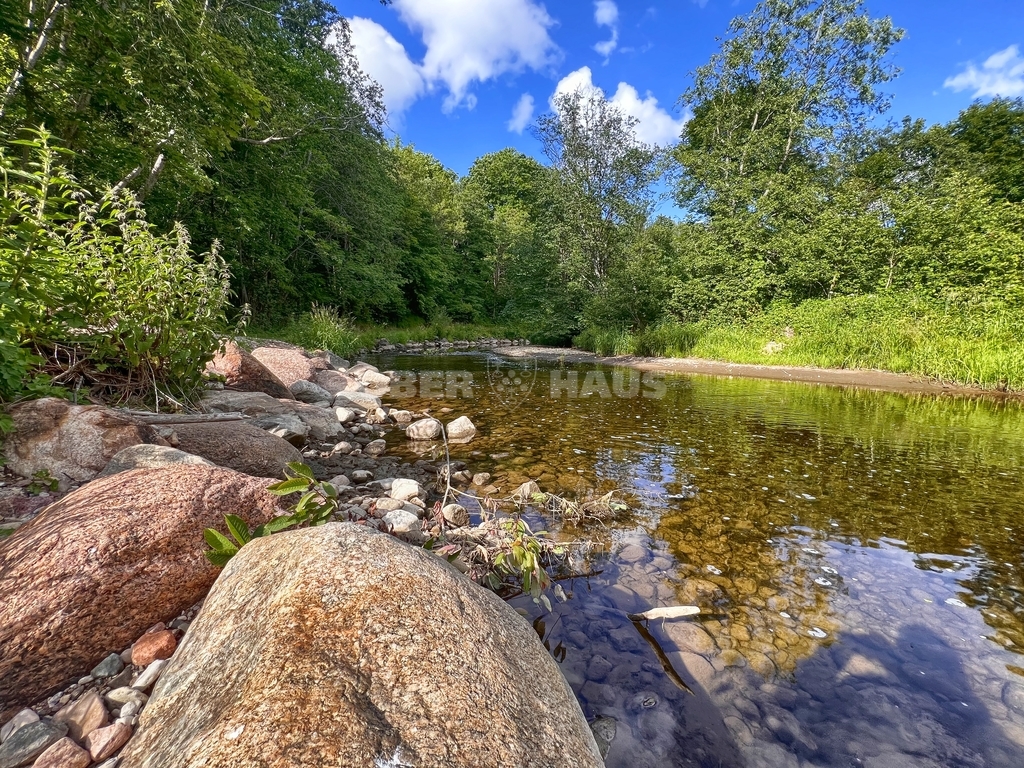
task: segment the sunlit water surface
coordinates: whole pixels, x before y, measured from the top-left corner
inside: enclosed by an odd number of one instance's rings
[[[640,385],[639,372],[587,366],[507,361],[481,355],[380,356],[381,369],[470,373],[471,391],[453,391],[461,375],[438,375],[425,388],[400,387],[393,406],[470,415],[480,431],[471,443],[451,449],[475,471],[490,471],[505,492],[532,478],[545,490],[570,495],[629,489],[638,508],[601,525],[559,531],[559,536],[595,540],[594,576],[562,582],[570,598],[547,614],[526,597],[512,603],[528,610],[542,639],[559,663],[589,719],[613,718],[617,732],[606,762],[610,768],[660,766],[1023,766],[1024,745],[1024,598],[1021,574],[1024,545],[1024,411],[1018,403],[895,394],[782,382],[678,375]],[[678,603],[699,605],[705,613],[695,619],[650,622],[646,637],[625,614]],[[393,451],[409,451],[400,433],[390,437]],[[677,498],[690,486],[697,487],[695,498]]]

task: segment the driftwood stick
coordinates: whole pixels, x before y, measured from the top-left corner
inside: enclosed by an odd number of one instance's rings
[[[245,420],[249,417],[241,413],[193,414],[159,414],[145,411],[126,409],[116,409],[123,413],[148,425],[181,424],[218,422],[232,422]]]

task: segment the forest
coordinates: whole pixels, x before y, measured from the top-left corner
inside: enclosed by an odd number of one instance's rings
[[[738,361],[884,368],[999,389],[1024,389],[1024,99],[976,102],[947,125],[891,115],[885,86],[899,75],[890,58],[904,31],[868,13],[861,0],[766,0],[725,29],[718,52],[688,77],[679,99],[693,114],[675,145],[655,148],[637,140],[634,121],[594,92],[567,94],[531,128],[544,150],[543,162],[511,149],[481,156],[462,177],[418,149],[386,136],[381,88],[358,69],[346,22],[326,0],[183,0],[143,4],[123,0],[3,0],[0,21],[0,171],[3,175],[3,226],[0,232],[0,403],[58,387],[108,387],[124,400],[159,386],[180,393],[199,385],[198,371],[225,331],[276,334],[350,353],[370,339],[416,327],[424,335],[495,332],[610,354],[691,355]],[[683,214],[676,220],[656,214],[666,188]]]

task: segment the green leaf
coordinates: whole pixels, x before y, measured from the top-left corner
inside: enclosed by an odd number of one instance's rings
[[[307,480],[300,478],[290,478],[290,479],[268,486],[267,490],[276,495],[283,496],[300,491],[304,490],[309,487]]]
[[[257,527],[253,533],[254,538],[261,537],[284,530],[294,526],[301,521],[294,515],[283,515],[274,518],[266,523]]]
[[[299,477],[302,477],[315,482],[315,478],[311,469],[303,463],[297,462],[289,462],[286,467]]]
[[[207,528],[204,532],[204,538],[206,542],[213,550],[237,552],[238,548],[232,541],[214,528]]]
[[[237,552],[232,552],[213,550],[207,550],[204,554],[211,563],[216,566],[221,567],[225,566],[236,553]]]
[[[235,515],[225,515],[225,521],[230,533],[241,546],[251,541],[251,534],[247,524],[244,520]]]

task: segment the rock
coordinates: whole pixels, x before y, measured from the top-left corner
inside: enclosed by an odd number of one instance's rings
[[[374,503],[376,511],[383,513],[403,509],[407,503],[401,500],[385,497],[377,499]]]
[[[402,754],[405,762],[424,767],[469,768],[492,765],[602,767],[592,734],[568,685],[531,627],[496,595],[472,583],[439,557],[358,525],[333,523],[318,527],[280,533],[247,544],[226,566],[142,714],[138,731],[121,755],[120,768],[231,766],[235,768],[283,768],[296,765],[367,766],[374,756]],[[430,673],[409,662],[428,648],[443,648],[446,673]],[[488,717],[479,717],[481,702],[487,702]]]
[[[468,440],[474,436],[476,432],[476,427],[468,417],[463,416],[454,420],[447,425],[446,430],[448,438],[452,440]]]
[[[148,665],[131,687],[137,690],[144,691],[151,687],[159,677],[168,660],[155,660]]]
[[[31,723],[40,721],[39,715],[31,709],[23,709],[16,714],[0,728],[0,743],[5,741],[19,729]]]
[[[86,737],[84,744],[93,760],[97,762],[109,758],[119,749],[127,743],[132,734],[132,728],[125,723],[116,722],[111,725],[94,731]]]
[[[12,715],[16,705],[37,702],[92,667],[113,648],[126,647],[156,622],[170,619],[197,603],[220,573],[204,556],[203,530],[209,526],[225,531],[224,514],[236,514],[255,526],[275,516],[276,498],[264,489],[269,482],[220,468],[182,465],[151,470],[133,470],[97,480],[57,501],[12,534],[0,548],[0,656],[0,719]]]
[[[356,413],[353,409],[342,407],[335,407],[335,415],[339,423],[344,424],[351,422],[356,418]]]
[[[362,412],[373,410],[381,407],[382,403],[379,397],[363,392],[353,392],[337,393],[332,404],[336,407],[354,408]]]
[[[25,725],[17,730],[0,745],[0,768],[15,768],[30,764],[51,746],[64,737],[68,729],[65,724],[51,721],[36,721]]]
[[[19,475],[29,477],[44,469],[58,480],[60,491],[66,491],[71,484],[89,481],[96,477],[119,451],[132,445],[162,442],[153,428],[136,422],[127,416],[99,406],[72,405],[68,401],[55,398],[45,398],[20,403],[10,407],[9,413],[13,421],[14,432],[4,441],[3,448],[7,468]]]
[[[382,520],[393,533],[401,535],[404,534],[417,534],[421,533],[422,529],[420,518],[416,515],[403,509],[390,510],[383,516]]]
[[[57,712],[53,719],[65,723],[68,727],[68,734],[79,743],[89,733],[98,728],[105,726],[109,723],[109,716],[102,698],[98,692],[94,690],[88,693],[78,700],[70,703]]]
[[[294,395],[295,399],[305,403],[316,404],[325,402],[329,403],[333,400],[333,395],[325,389],[310,381],[298,380],[289,386],[290,391]]]
[[[385,389],[390,387],[391,379],[387,376],[378,372],[372,371],[366,371],[359,375],[360,381],[368,387],[375,389]]]
[[[607,717],[599,717],[589,725],[593,733],[602,758],[607,757],[608,752],[617,732],[617,722],[613,718]]]
[[[343,371],[350,367],[350,362],[329,350],[316,350],[310,357],[319,357],[327,361],[328,365],[335,370]]]
[[[177,644],[173,632],[166,630],[156,632],[149,632],[141,636],[132,647],[132,665],[137,666],[147,666],[157,660],[169,659],[173,653]]]
[[[484,486],[488,484],[491,479],[491,474],[486,472],[481,472],[473,475],[472,478],[472,484],[476,486]]]
[[[357,484],[363,484],[373,480],[373,473],[367,470],[356,470],[350,473],[352,481]]]
[[[337,475],[332,477],[328,482],[332,485],[337,489],[343,488],[351,485],[351,481],[347,476],[343,475]]]
[[[147,444],[138,444],[123,449],[113,456],[106,466],[97,477],[105,477],[133,469],[150,469],[159,467],[186,464],[195,464],[213,467],[212,463],[203,458],[184,451],[166,446]]]
[[[334,394],[345,392],[362,392],[365,388],[363,384],[356,378],[336,371],[321,371],[314,376],[313,382],[328,392]]]
[[[405,501],[423,495],[423,489],[417,481],[403,478],[400,478],[393,481],[389,494],[391,498]]]
[[[412,440],[433,440],[439,438],[442,433],[442,427],[441,422],[433,418],[425,418],[412,422],[406,429],[406,436]]]
[[[184,424],[175,427],[182,450],[209,460],[216,465],[257,477],[282,478],[289,462],[303,462],[301,452],[284,440],[246,422]]]
[[[312,440],[323,442],[340,436],[344,431],[333,413],[326,409],[292,400],[275,399],[262,393],[219,391],[209,391],[203,394],[203,405],[209,412],[218,413],[240,412],[253,418],[252,424],[261,428],[265,422],[263,417],[285,414],[297,417],[309,428],[308,437]]]
[[[442,508],[442,514],[447,522],[456,527],[468,526],[470,522],[469,514],[465,507],[459,504],[448,504]]]
[[[322,358],[309,358],[298,348],[259,347],[252,351],[252,356],[273,373],[285,386],[290,388],[296,381],[303,380],[311,381],[318,371],[328,370],[328,362]]]
[[[521,484],[512,494],[512,498],[521,503],[529,502],[535,494],[541,493],[541,489],[537,483],[533,481],[528,481]]]
[[[223,376],[227,388],[239,391],[262,392],[276,398],[292,399],[292,395],[286,384],[251,354],[240,347],[234,341],[227,341],[222,351],[218,352],[206,366],[207,371]]]
[[[387,420],[387,412],[383,407],[367,412],[365,420],[367,424],[384,424]]]
[[[114,689],[105,694],[104,699],[112,709],[119,709],[130,702],[135,702],[141,707],[145,706],[148,700],[148,696],[143,692],[132,687],[126,686]]]
[[[413,419],[413,414],[407,410],[392,410],[389,414],[390,419],[400,425],[408,425]]]
[[[364,373],[368,372],[379,373],[379,368],[365,362],[360,361],[348,367],[347,373],[351,376],[358,378],[361,378]]]
[[[356,447],[353,443],[346,441],[341,441],[334,445],[330,453],[341,455],[349,455]]]
[[[72,738],[64,737],[53,744],[40,755],[32,765],[32,768],[86,768],[93,762],[89,752],[79,746]]]
[[[302,448],[306,443],[310,428],[298,417],[292,414],[264,415],[251,423],[256,426],[284,440],[297,448]]]
[[[370,442],[363,448],[364,452],[371,456],[379,456],[385,453],[387,449],[386,441],[382,439],[378,439]]]

